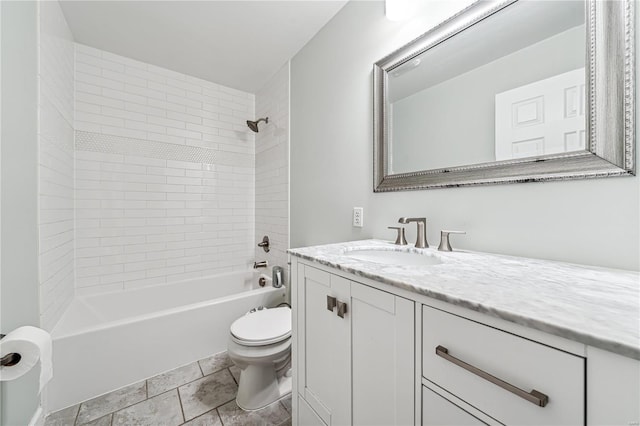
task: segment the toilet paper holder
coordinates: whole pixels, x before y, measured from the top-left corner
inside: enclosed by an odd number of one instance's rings
[[[0,359],[0,366],[4,367],[8,367],[13,366],[19,363],[22,357],[19,353],[9,353]],[[6,334],[0,334],[0,339],[4,338]]]

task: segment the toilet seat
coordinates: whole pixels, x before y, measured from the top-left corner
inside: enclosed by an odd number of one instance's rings
[[[277,308],[267,309],[257,311],[246,315],[233,322],[230,328],[230,332],[232,340],[241,345],[248,346],[261,346],[273,344],[283,341],[291,336],[291,310],[287,307],[281,307]]]

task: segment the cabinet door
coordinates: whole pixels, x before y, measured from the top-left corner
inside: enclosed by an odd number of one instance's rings
[[[326,426],[322,421],[317,415],[309,406],[306,401],[298,396],[298,421],[293,423],[299,426]]]
[[[423,386],[422,391],[422,426],[466,426],[487,425],[477,418],[440,395],[428,388]]]
[[[350,322],[351,314],[349,308],[343,319],[337,315],[337,307],[330,311],[327,306],[327,296],[334,297],[341,302],[350,303],[350,281],[309,266],[299,264],[298,275],[298,303],[301,308],[298,315],[299,347],[299,365],[298,369],[299,391],[310,406],[327,425],[342,425],[351,424],[351,331]]]
[[[414,406],[415,383],[414,336],[415,323],[414,316],[414,302],[374,288],[351,282],[351,289],[352,353],[353,425],[413,425],[415,413]]]

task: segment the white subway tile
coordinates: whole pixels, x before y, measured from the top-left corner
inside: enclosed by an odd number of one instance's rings
[[[153,116],[149,116],[148,118],[148,122],[151,123],[173,128],[184,129],[186,124],[182,121],[174,120],[167,118]]]
[[[92,47],[77,43],[75,43],[75,50],[79,53],[96,57],[97,58],[101,58],[102,56],[102,51],[98,49]],[[77,60],[76,63],[77,65]]]
[[[130,85],[145,87],[147,83],[145,79],[130,75],[126,73],[115,72],[108,69],[101,70],[101,75],[105,78],[123,83]]]
[[[115,108],[123,108],[125,103],[121,100],[102,96],[102,89],[100,89],[99,93],[90,93],[88,92],[76,91],[75,95],[76,101],[84,102],[102,106],[107,106]]]
[[[281,177],[275,174],[255,174],[253,166],[239,167],[137,156],[79,151],[75,161],[75,184],[56,173],[55,157],[49,160],[50,165],[43,169],[42,176],[59,184],[47,186],[49,193],[40,204],[50,209],[66,206],[59,195],[75,186],[76,212],[76,267],[83,268],[75,286],[87,292],[153,285],[246,268],[252,258],[254,220],[266,227],[273,223],[255,217],[254,179],[266,177],[275,185]],[[77,46],[80,57],[77,61],[80,76],[76,86],[76,127],[91,132],[130,138],[133,146],[138,140],[183,146],[198,146],[238,155],[237,165],[253,163],[255,137],[244,128],[244,120],[253,116],[254,95],[108,53]],[[64,209],[65,213],[45,213],[41,219],[53,222],[46,228],[50,236],[41,247],[55,254],[58,244],[66,245],[65,236],[73,234],[61,224],[73,222],[72,210]],[[268,187],[260,187],[261,202],[273,202],[260,211],[266,214],[281,213],[279,202],[286,202],[286,191],[273,191]],[[262,141],[262,152],[277,141]],[[264,156],[260,160],[273,166],[275,159]],[[268,93],[267,99],[273,103],[275,95]],[[115,266],[123,269],[98,269]],[[67,186],[59,185],[66,180]]]
[[[81,51],[77,51],[76,54],[76,59],[77,63],[81,63],[90,65],[104,69],[108,69],[114,71],[120,72],[124,72],[124,65],[93,56],[88,55]]]
[[[120,90],[116,90],[105,88],[102,89],[102,95],[105,97],[125,101],[129,102],[142,104],[146,104],[147,98],[144,96],[137,95],[125,92]]]
[[[160,100],[166,100],[166,94],[160,91],[156,90],[150,88],[127,84],[124,89],[126,93],[139,95],[144,97],[149,98]],[[150,85],[154,83],[149,82]]]
[[[129,102],[125,102],[125,110],[128,111],[136,112],[147,115],[151,115],[155,116],[164,117],[166,116],[166,111],[165,109]]]
[[[144,114],[131,111],[127,111],[126,109],[110,108],[112,107],[102,106],[101,109],[102,114],[112,117],[117,117],[123,119],[140,121],[144,122],[146,119],[146,115]]]
[[[147,71],[143,69],[131,66],[126,66],[125,73],[130,76],[137,77],[143,79],[147,81],[151,81],[159,83],[165,83],[165,77]]]
[[[104,78],[98,75],[89,74],[81,72],[76,72],[76,81],[87,84],[91,85],[120,91],[124,89],[124,83]]]
[[[162,109],[167,111],[186,112],[186,106],[177,103],[164,101],[153,99],[148,99],[148,105],[157,108]]]
[[[80,62],[75,63],[75,72],[78,73],[92,74],[93,75],[100,76],[101,74],[101,68],[99,67]]]
[[[122,127],[115,127],[111,126],[101,125],[101,132],[104,134],[136,139],[146,139],[146,132],[137,130],[121,128]]]
[[[159,159],[146,157],[136,156],[124,156],[124,160],[126,163],[139,165],[150,166],[155,166],[162,167],[166,166],[166,160]]]

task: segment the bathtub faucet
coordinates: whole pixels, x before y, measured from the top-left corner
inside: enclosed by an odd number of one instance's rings
[[[267,268],[268,266],[268,261],[262,261],[258,262],[254,262],[253,268],[255,269],[262,268]]]

